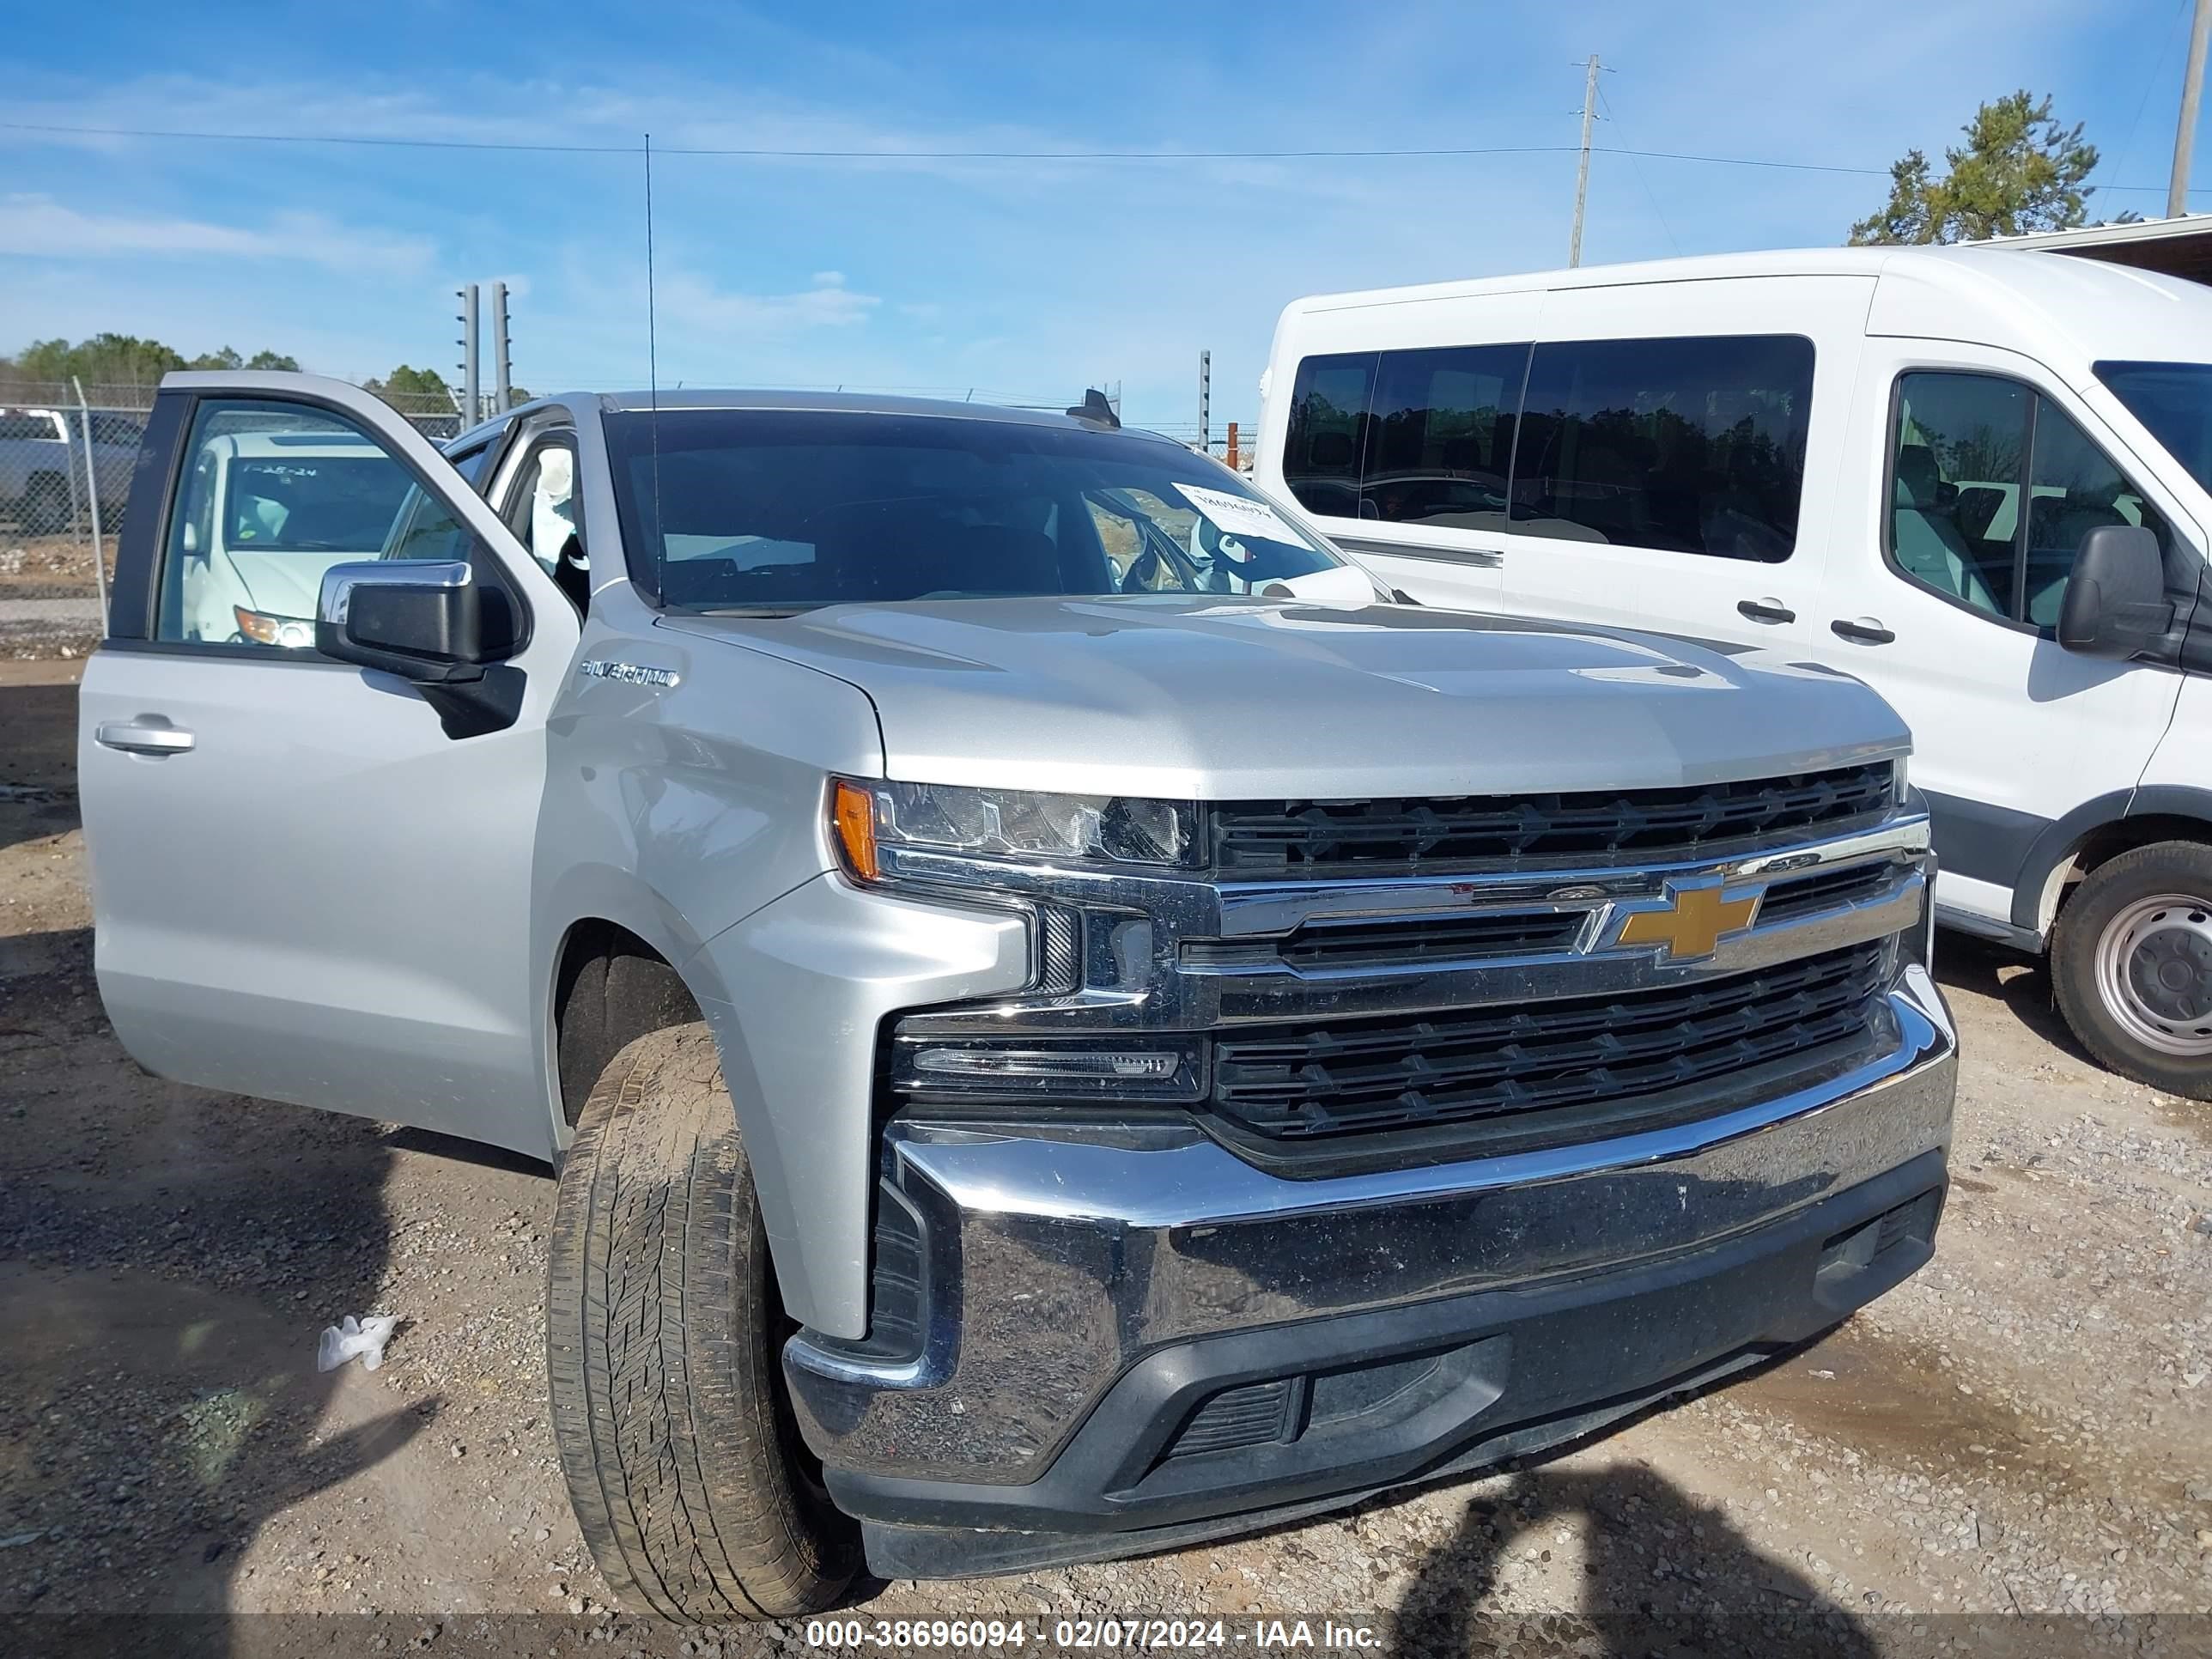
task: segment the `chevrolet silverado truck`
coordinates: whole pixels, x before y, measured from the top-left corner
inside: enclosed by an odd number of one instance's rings
[[[855,1573],[946,1577],[1143,1552],[1310,1514],[1550,1446],[1754,1364],[1827,1328],[1927,1261],[1945,1194],[1956,1042],[1929,971],[1929,822],[1906,781],[1907,732],[1873,693],[1816,662],[1398,604],[1286,507],[1184,447],[1089,419],[921,402],[749,392],[568,396],[533,402],[438,449],[373,396],[317,377],[247,372],[169,376],[139,453],[106,637],[83,675],[80,756],[102,999],[128,1051],[164,1077],[467,1136],[559,1166],[547,1301],[553,1429],[581,1529],[622,1597],[691,1622],[790,1615],[830,1605]],[[379,453],[407,477],[378,556],[313,563],[315,612],[246,633],[192,606],[202,489],[244,434],[255,453]],[[318,465],[289,481],[300,524],[359,503]]]

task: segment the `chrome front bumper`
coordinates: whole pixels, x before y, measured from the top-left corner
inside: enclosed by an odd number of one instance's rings
[[[1824,1083],[1683,1126],[1555,1150],[1336,1178],[1290,1179],[1255,1169],[1193,1127],[981,1127],[898,1117],[885,1130],[885,1186],[918,1217],[927,1243],[924,1334],[918,1358],[885,1363],[802,1331],[784,1356],[801,1429],[837,1488],[841,1471],[878,1483],[1015,1488],[1041,1480],[1095,1406],[1140,1361],[1202,1339],[1431,1304],[1483,1291],[1534,1290],[1658,1264],[1673,1282],[1695,1277],[1700,1258],[1921,1160],[1937,1171],[1949,1140],[1956,1039],[1937,990],[1920,967],[1907,967],[1891,996],[1899,1037],[1893,1050]]]

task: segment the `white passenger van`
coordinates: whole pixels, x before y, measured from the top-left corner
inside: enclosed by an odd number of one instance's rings
[[[2212,516],[2212,288],[2055,253],[1964,248],[1819,250],[1680,260],[1311,298],[1285,308],[1264,381],[1257,481],[1291,496],[1388,583],[1423,604],[1650,629],[1740,647],[1774,647],[1861,678],[1892,701],[1914,731],[1911,776],[1935,815],[1940,919],[1964,931],[2051,955],[2057,1003],[2086,1048],[2115,1070],[2172,1091],[2212,1099],[2212,605],[2202,605]]]

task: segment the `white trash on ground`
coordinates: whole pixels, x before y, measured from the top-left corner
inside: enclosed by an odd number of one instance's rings
[[[363,1369],[373,1371],[380,1368],[386,1346],[398,1324],[398,1316],[374,1316],[360,1320],[348,1314],[341,1324],[326,1327],[321,1334],[318,1357],[318,1371],[330,1372],[357,1355],[362,1357]]]

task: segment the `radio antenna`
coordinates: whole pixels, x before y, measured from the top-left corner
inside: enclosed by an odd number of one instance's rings
[[[643,154],[648,325],[648,374],[649,422],[653,507],[653,536],[665,548],[661,529],[660,474],[658,442],[657,323],[655,304],[651,139],[649,131],[644,134]],[[653,561],[655,592],[659,591],[659,557],[656,552]]]

